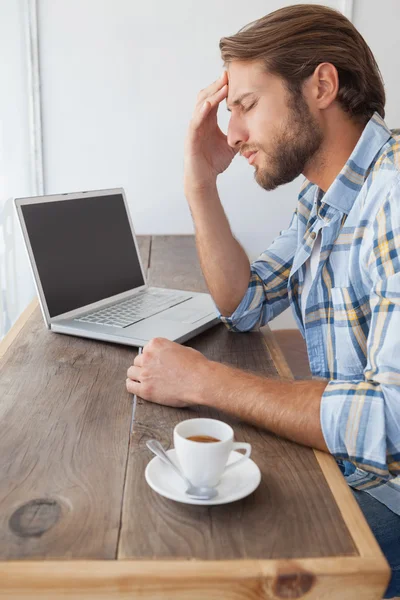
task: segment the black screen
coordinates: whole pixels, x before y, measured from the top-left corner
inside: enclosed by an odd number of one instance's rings
[[[122,195],[110,195],[41,203],[21,206],[25,223],[50,316],[53,317],[103,299],[129,290],[144,284],[139,262]]]

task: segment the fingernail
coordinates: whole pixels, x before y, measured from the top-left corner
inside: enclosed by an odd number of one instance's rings
[[[207,108],[207,101],[205,102],[204,103],[201,108],[201,112],[204,112]]]

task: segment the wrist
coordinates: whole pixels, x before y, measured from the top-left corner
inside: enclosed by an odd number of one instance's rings
[[[217,193],[217,181],[216,177],[211,179],[201,180],[189,179],[184,181],[184,190],[185,196],[189,202],[194,201],[198,198],[202,200],[206,197],[212,196]]]
[[[198,405],[207,406],[216,406],[219,390],[222,385],[222,381],[221,364],[203,357],[204,361],[200,363],[197,372],[197,385],[192,387],[191,396],[191,402]]]

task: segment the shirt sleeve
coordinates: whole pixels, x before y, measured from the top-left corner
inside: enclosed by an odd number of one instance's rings
[[[329,450],[338,459],[349,460],[358,467],[381,479],[388,480],[400,474],[400,189],[399,180],[377,213],[372,230],[367,268],[372,285],[370,296],[371,320],[367,344],[367,362],[364,372],[364,379],[356,381],[330,381],[323,395],[321,405],[321,427]]]
[[[219,319],[232,331],[246,331],[257,329],[273,319],[289,306],[288,289],[288,280],[297,246],[298,215],[296,210],[292,218],[288,229],[281,231],[270,247],[251,264],[251,270],[248,288],[242,300],[230,317],[223,316],[218,310]]]

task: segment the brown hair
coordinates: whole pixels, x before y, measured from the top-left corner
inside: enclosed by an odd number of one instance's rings
[[[371,50],[361,35],[349,20],[339,12],[322,5],[300,4],[279,9],[247,25],[234,35],[220,39],[220,50],[225,66],[234,60],[243,61],[261,60],[268,72],[282,76],[290,92],[295,93],[301,92],[304,80],[311,76],[317,66],[325,61],[332,64],[337,68],[339,79],[339,89],[337,99],[343,109],[352,117],[358,120],[367,121],[376,111],[384,118],[385,93],[381,74]]]

